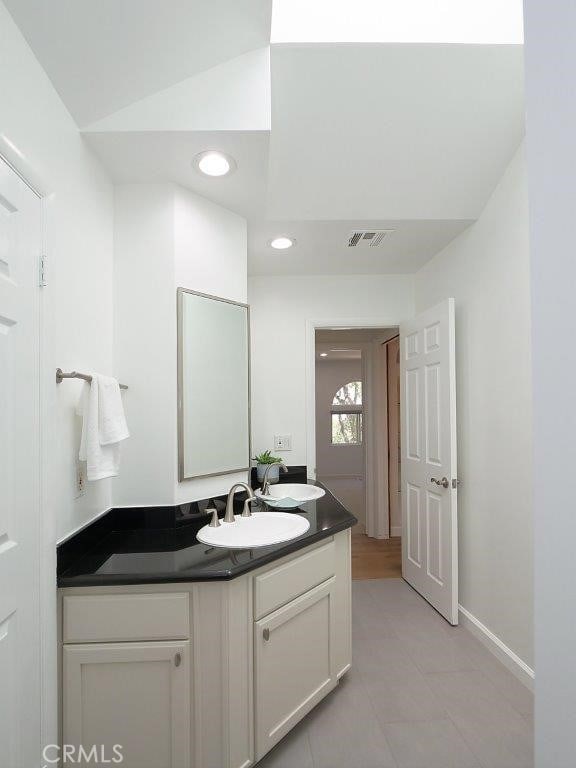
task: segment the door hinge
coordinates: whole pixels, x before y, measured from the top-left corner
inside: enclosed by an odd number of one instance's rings
[[[39,286],[44,288],[47,284],[47,258],[45,254],[41,254],[39,262]]]

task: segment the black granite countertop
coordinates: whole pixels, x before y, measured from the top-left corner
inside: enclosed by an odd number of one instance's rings
[[[300,514],[310,521],[310,528],[305,534],[286,542],[270,546],[239,550],[211,547],[197,541],[196,533],[209,521],[205,514],[182,516],[170,514],[174,508],[141,508],[137,510],[115,509],[58,547],[58,587],[102,586],[232,579],[355,525],[357,521],[326,488],[326,494],[320,499],[302,504],[293,514]],[[237,494],[236,503],[241,508],[242,494]]]

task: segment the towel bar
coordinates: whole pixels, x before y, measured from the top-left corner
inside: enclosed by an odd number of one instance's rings
[[[81,379],[88,382],[92,382],[92,376],[87,374],[80,373],[75,371],[72,371],[67,373],[63,372],[61,368],[56,369],[56,382],[61,383],[64,379],[68,379],[72,378]],[[128,386],[123,384],[119,384],[120,388],[125,390],[128,389]]]

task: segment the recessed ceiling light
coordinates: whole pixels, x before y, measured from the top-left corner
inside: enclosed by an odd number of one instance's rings
[[[287,249],[295,245],[296,241],[295,239],[285,236],[278,236],[270,241],[270,245],[272,248],[282,250]]]
[[[216,177],[224,176],[235,170],[236,164],[233,158],[217,150],[208,150],[198,154],[194,159],[193,164],[199,171],[205,175]]]
[[[327,357],[328,355],[328,353],[324,352],[322,353],[320,353],[320,357]]]

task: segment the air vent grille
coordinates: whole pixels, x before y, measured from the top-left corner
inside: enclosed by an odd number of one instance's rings
[[[347,247],[368,247],[373,248],[380,247],[384,241],[394,230],[356,230],[349,233]]]

